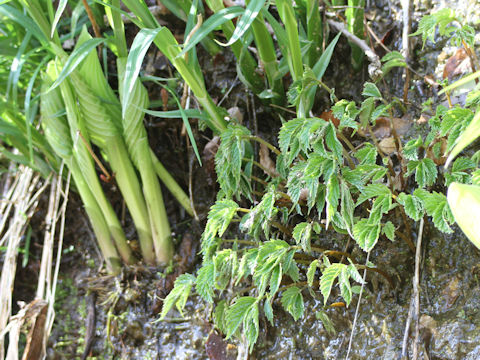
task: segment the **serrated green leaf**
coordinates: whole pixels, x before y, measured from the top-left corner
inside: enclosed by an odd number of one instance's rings
[[[327,219],[326,228],[328,228],[328,225],[337,210],[339,202],[340,196],[340,187],[338,177],[335,175],[331,175],[327,183],[326,192],[326,209]]]
[[[209,256],[211,248],[214,244],[215,236],[222,236],[226,230],[232,219],[238,209],[238,205],[234,201],[230,200],[220,200],[215,203],[211,208],[208,216],[208,220],[202,237],[202,253]]]
[[[277,265],[276,265],[272,271],[271,274],[269,288],[270,286],[270,295],[272,296],[277,292],[279,287],[281,283],[283,273],[282,272],[282,267],[281,263]]]
[[[264,302],[264,312],[267,319],[273,327],[273,309],[271,303],[271,301],[268,297]]]
[[[330,295],[334,282],[341,272],[346,265],[338,263],[333,264],[329,265],[323,271],[320,281],[320,289],[324,299],[324,304],[325,306]]]
[[[420,135],[417,139],[415,139],[408,141],[405,145],[402,150],[403,154],[406,159],[415,161],[418,160],[418,149],[424,144]]]
[[[243,321],[243,332],[245,335],[247,342],[249,346],[249,352],[251,352],[257,340],[259,332],[259,317],[258,302],[255,302],[249,309]]]
[[[227,309],[225,318],[226,322],[226,333],[227,339],[231,337],[235,333],[249,313],[249,312],[256,303],[257,299],[253,297],[248,296],[246,297],[241,297],[236,299],[234,304]]]
[[[175,280],[174,287],[167,296],[164,301],[160,318],[163,319],[175,304],[182,317],[183,315],[183,310],[192,287],[195,281],[195,277],[190,274],[182,274]]]
[[[355,205],[351,195],[350,190],[347,184],[343,180],[340,185],[341,193],[341,209],[340,213],[348,231],[350,235],[352,235],[354,220],[354,213]]]
[[[314,278],[316,271],[317,267],[319,266],[319,262],[317,258],[316,260],[312,261],[309,266],[307,272],[307,281],[309,286],[311,287],[313,284]]]
[[[334,336],[336,335],[336,331],[331,320],[325,312],[324,310],[320,310],[315,313],[316,318],[321,321],[325,329],[329,335]]]
[[[303,297],[299,288],[295,286],[291,286],[282,293],[281,303],[285,310],[291,314],[295,321],[302,317],[304,312],[304,304]]]
[[[333,153],[335,156],[335,160],[337,160],[337,162],[341,163],[342,157],[342,152],[343,148],[341,143],[340,142],[337,138],[336,133],[335,126],[330,122],[326,129],[325,136],[325,142],[328,147]]]
[[[394,241],[395,239],[395,228],[392,222],[388,221],[383,225],[382,230],[382,232],[389,240]]]
[[[369,164],[376,164],[376,161],[378,154],[377,150],[374,145],[373,145],[369,143],[364,143],[362,147],[363,148],[361,148],[355,152],[355,158],[360,161],[360,165]]]
[[[421,188],[433,185],[437,177],[437,168],[433,160],[429,158],[425,158],[419,161],[410,161],[407,165],[407,174],[411,174],[411,173],[415,172],[415,179],[417,183]]]
[[[400,193],[396,201],[401,204],[404,208],[407,215],[415,221],[419,221],[421,217],[422,217],[424,213],[424,209],[422,200],[416,196],[412,195],[408,195],[404,193]]]
[[[357,204],[357,206],[361,204],[365,201],[372,198],[382,196],[390,196],[391,198],[391,193],[389,188],[386,185],[382,184],[370,184],[362,189],[360,195],[357,200],[356,206]]]
[[[349,306],[352,298],[352,291],[349,279],[349,273],[346,266],[342,268],[342,269],[339,276],[339,285],[342,298],[344,299],[347,307]]]
[[[225,315],[226,317],[227,304],[225,300],[221,300],[215,307],[214,316],[214,322],[217,327],[222,333],[226,333],[226,322]]]
[[[296,225],[293,231],[293,237],[298,245],[302,245],[301,246],[304,252],[311,253],[310,242],[312,230],[312,226],[311,223],[304,222]]]
[[[357,243],[363,250],[367,252],[371,250],[375,245],[379,237],[380,233],[380,224],[378,223],[371,224],[368,219],[362,219],[354,225],[353,232],[354,238]]]
[[[205,264],[198,270],[196,284],[195,288],[197,293],[206,301],[210,303],[213,303],[213,298],[215,282],[215,267],[214,263],[210,261],[206,264]]]
[[[418,189],[414,191],[414,195],[420,198],[424,202],[424,206],[426,211],[429,216],[431,216],[434,224],[440,231],[447,233],[451,233],[454,231],[449,227],[454,221],[454,219],[448,204],[447,199],[445,195],[434,191],[431,193],[422,189]]]

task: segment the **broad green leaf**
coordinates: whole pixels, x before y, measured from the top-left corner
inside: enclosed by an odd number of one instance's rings
[[[165,318],[165,317],[172,307],[175,305],[182,316],[184,316],[182,312],[184,308],[192,287],[195,281],[195,277],[190,274],[182,274],[175,280],[174,287],[169,294],[165,299],[162,308],[161,319]]]
[[[370,184],[362,189],[361,195],[358,197],[356,205],[358,206],[359,205],[365,201],[372,198],[382,196],[390,196],[391,198],[391,193],[389,188],[386,185],[382,184]]]
[[[315,313],[315,315],[316,319],[320,320],[322,322],[323,326],[329,335],[334,336],[336,335],[336,331],[334,327],[333,323],[324,310],[320,310]]]
[[[382,67],[382,72],[384,77],[389,72],[395,67],[407,67],[407,65],[405,59],[401,53],[397,51],[393,51],[391,52],[386,54],[381,60],[383,64]]]
[[[477,108],[474,118],[463,132],[461,136],[457,139],[456,144],[449,156],[445,165],[446,168],[454,158],[466,147],[470,144],[476,139],[480,136],[480,108]]]
[[[468,185],[456,183],[452,183],[449,187],[447,197],[449,205],[455,220],[465,234],[476,247],[480,249],[480,222],[478,219],[478,214],[480,214],[480,187],[476,185]]]
[[[340,196],[340,189],[338,177],[335,175],[331,175],[327,183],[326,202],[327,205],[326,208],[327,219],[326,228],[328,228],[328,225],[337,210],[339,202]]]
[[[332,289],[334,282],[341,272],[346,265],[338,263],[335,263],[328,266],[323,272],[320,281],[320,289],[324,299],[324,305],[326,305]]]
[[[302,317],[304,312],[304,304],[303,297],[301,293],[301,289],[295,286],[291,286],[282,293],[281,303],[285,310],[291,314],[295,321]]]
[[[259,317],[258,302],[255,302],[250,308],[247,313],[243,321],[243,332],[249,346],[249,352],[251,352],[257,340],[259,332]]]
[[[360,165],[371,164],[375,164],[378,154],[377,150],[374,145],[371,144],[367,142],[363,144],[363,145],[360,149],[355,152],[355,158],[359,160],[360,161]]]
[[[404,146],[402,150],[404,157],[409,160],[416,161],[418,160],[418,149],[424,144],[420,135],[417,139],[414,139],[407,142]]]
[[[357,243],[363,250],[367,252],[371,250],[375,245],[379,237],[380,233],[380,223],[373,224],[369,223],[369,219],[362,219],[354,225],[353,232],[354,238]]]
[[[217,327],[222,333],[226,333],[226,321],[225,317],[226,315],[227,305],[225,300],[221,300],[216,304],[214,314],[214,322]]]
[[[270,286],[270,296],[273,296],[278,290],[281,283],[283,273],[282,272],[282,267],[281,263],[277,265],[274,268],[271,273],[269,288]]]

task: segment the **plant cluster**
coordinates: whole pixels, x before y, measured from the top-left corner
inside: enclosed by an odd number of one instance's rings
[[[361,104],[335,97],[334,91],[317,79],[305,62],[301,78],[293,82],[287,94],[290,105],[296,107],[297,117],[283,123],[278,136],[278,147],[254,136],[245,126],[231,123],[221,135],[221,143],[215,159],[220,190],[215,204],[211,208],[201,244],[203,263],[196,276],[186,274],[179,277],[173,290],[165,300],[162,314],[163,318],[175,305],[181,313],[193,288],[207,302],[215,304],[214,323],[227,337],[242,334],[252,349],[259,335],[259,317],[263,314],[273,324],[274,313],[272,304],[277,298],[284,309],[296,320],[304,315],[304,295],[322,295],[325,307],[337,297],[330,298],[336,283],[344,305],[348,306],[364,281],[358,270],[363,269],[376,271],[388,276],[372,264],[360,265],[351,254],[322,247],[322,239],[338,237],[335,233],[353,240],[365,252],[370,252],[381,237],[394,241],[400,237],[414,250],[410,221],[418,221],[425,216],[430,217],[435,227],[445,233],[450,233],[455,220],[444,193],[434,190],[453,184],[476,184],[479,157],[458,157],[448,169],[440,168],[448,155],[455,156],[459,145],[480,117],[475,111],[478,93],[471,93],[466,106],[437,106],[428,123],[428,135],[405,141],[395,133],[393,114],[402,111],[401,101],[395,99],[386,101],[375,83],[365,82]],[[311,84],[320,84],[330,92],[333,104],[331,110],[336,121],[310,116],[303,109],[312,99]],[[375,138],[371,128],[380,118],[387,119],[393,134],[395,150],[387,153]],[[253,159],[253,141],[258,141],[265,152],[276,155],[275,168],[267,168]],[[400,54],[393,52],[383,58],[383,74],[395,67],[406,65]],[[370,141],[364,139],[355,147],[352,143],[356,134],[370,134]],[[436,25],[422,26],[428,19],[419,26],[424,37]],[[252,182],[264,190],[259,194],[253,190]],[[453,36],[462,38],[466,32],[460,30]],[[255,167],[264,175],[260,179]]]

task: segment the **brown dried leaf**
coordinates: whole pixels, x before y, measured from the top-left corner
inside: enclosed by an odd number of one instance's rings
[[[372,130],[374,134],[377,139],[381,139],[386,138],[392,136],[392,133],[390,123],[390,119],[386,117],[381,117],[376,120],[376,123]],[[399,137],[404,136],[410,128],[412,124],[412,120],[405,118],[392,118],[393,126],[396,132]]]
[[[459,75],[465,74],[467,72],[471,71],[471,64],[469,56],[464,48],[461,48],[456,51],[454,55],[449,58],[446,63],[443,73],[443,78],[447,78],[450,80]]]
[[[269,154],[269,150],[267,146],[264,144],[260,144],[260,148],[259,153],[260,163],[263,167],[266,174],[272,177],[278,177],[279,175],[276,169],[276,165],[274,161],[270,158]]]
[[[208,185],[212,185],[216,180],[215,169],[215,156],[218,150],[220,143],[220,137],[215,136],[208,142],[204,148],[202,155],[202,162],[204,165],[205,172],[207,176],[206,181]]]
[[[386,155],[390,155],[396,152],[396,149],[395,140],[393,137],[389,137],[381,140],[378,145],[379,145],[379,147]]]
[[[447,141],[444,137],[439,139],[435,139],[426,150],[426,156],[434,161],[436,165],[443,165],[446,163],[447,157],[446,151],[447,149]],[[440,153],[444,156],[436,157],[433,151],[433,146],[438,143],[441,142],[440,149]]]
[[[320,115],[319,117],[324,120],[330,122],[332,122],[337,129],[340,123],[340,120],[334,116],[332,111],[330,110],[328,111],[323,111]]]

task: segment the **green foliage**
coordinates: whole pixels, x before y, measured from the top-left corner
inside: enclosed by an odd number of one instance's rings
[[[183,310],[185,306],[190,293],[191,289],[194,284],[195,280],[194,276],[190,274],[181,274],[175,281],[174,288],[165,299],[163,305],[162,310],[161,317],[162,320],[175,305],[177,309],[183,317]]]
[[[425,16],[420,20],[417,31],[410,36],[422,35],[423,45],[424,47],[427,40],[434,42],[435,40],[435,33],[438,26],[439,36],[446,36],[451,37],[451,41],[457,46],[461,45],[462,39],[471,46],[473,46],[474,38],[474,29],[468,25],[462,25],[463,21],[457,17],[454,10],[449,8],[444,8],[430,15]],[[454,26],[455,23],[459,24],[461,26]]]

